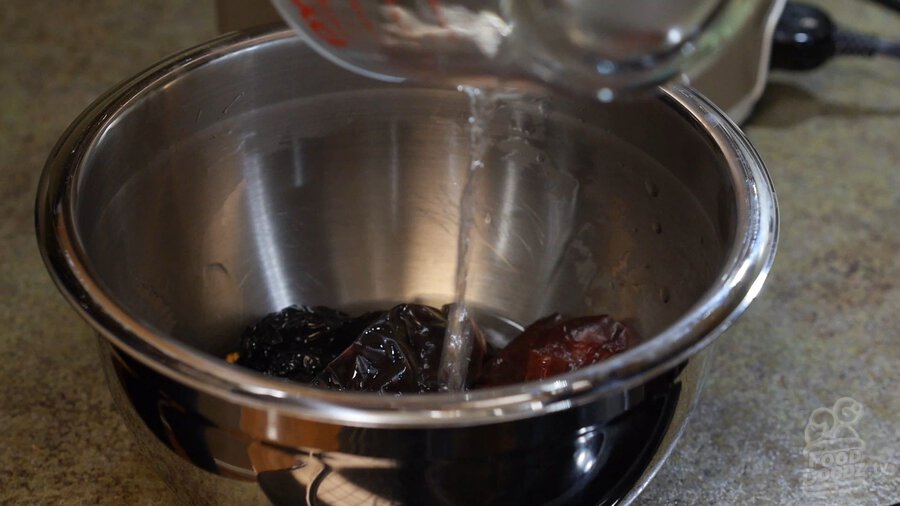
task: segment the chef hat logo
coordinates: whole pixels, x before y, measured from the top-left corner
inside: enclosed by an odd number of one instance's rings
[[[865,443],[859,436],[853,426],[863,415],[863,405],[854,399],[845,397],[837,400],[831,408],[818,408],[811,413],[804,434],[807,452],[813,452],[857,449],[861,450],[865,448]]]

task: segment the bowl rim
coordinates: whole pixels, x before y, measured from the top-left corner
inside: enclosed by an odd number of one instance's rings
[[[267,28],[231,33],[171,56],[107,91],[75,119],[50,153],[38,187],[35,215],[38,245],[48,271],[61,292],[92,328],[115,346],[161,374],[206,393],[243,405],[275,410],[319,422],[366,427],[422,428],[427,427],[458,427],[516,420],[582,405],[636,385],[680,363],[715,339],[743,312],[760,291],[774,261],[778,235],[778,208],[772,183],[762,161],[744,134],[722,111],[688,86],[674,85],[663,88],[659,98],[703,132],[723,157],[734,185],[737,208],[736,242],[726,247],[727,258],[716,282],[677,321],[639,346],[597,364],[546,380],[465,392],[396,396],[323,390],[271,377],[235,366],[159,333],[127,312],[93,279],[74,224],[74,207],[78,194],[78,171],[103,132],[143,96],[201,66],[243,50],[279,43],[301,44],[291,30]]]

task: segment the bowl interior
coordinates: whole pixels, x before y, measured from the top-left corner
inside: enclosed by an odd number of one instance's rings
[[[292,41],[282,39],[215,59],[137,96],[95,141],[78,172],[73,212],[76,233],[95,279],[128,313],[161,332],[217,356],[234,348],[242,328],[266,313],[291,304],[325,305],[353,310],[405,301],[445,304],[454,298],[460,200],[470,169],[469,97],[455,90],[380,83],[353,76],[322,61]],[[734,175],[709,137],[670,97],[609,106],[533,92],[500,100],[480,140],[485,143],[484,167],[475,172],[467,300],[485,312],[524,324],[555,311],[573,315],[608,313],[633,322],[644,336],[652,337],[689,309],[714,282],[722,268],[736,229]]]

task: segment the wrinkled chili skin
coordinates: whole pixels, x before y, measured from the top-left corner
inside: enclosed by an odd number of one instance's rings
[[[372,322],[350,346],[326,367],[313,384],[341,390],[394,393],[437,392],[443,388],[438,373],[447,325],[448,306],[441,311],[431,307],[415,304],[401,304],[394,307]],[[479,368],[484,354],[484,340],[479,330],[474,328],[475,340],[472,362]]]
[[[419,304],[400,304],[387,311],[373,312],[354,318],[334,309],[323,307],[292,306],[268,315],[243,333],[237,364],[268,374],[331,389],[398,394],[442,391],[445,387],[437,376],[451,307],[446,305],[440,310]],[[637,345],[641,338],[629,326],[606,315],[565,319],[557,313],[534,322],[501,350],[489,349],[479,328],[471,321],[474,342],[467,378],[466,388],[484,388],[544,379],[596,363]]]
[[[581,317],[565,320],[557,313],[537,321],[528,327],[516,338],[486,362],[484,372],[476,387],[493,387],[543,379],[578,369],[599,362],[638,344],[640,339],[636,332],[625,324],[606,315]]]
[[[346,349],[375,316],[372,312],[353,319],[340,311],[325,307],[291,306],[278,312],[270,314],[244,331],[241,337],[240,354],[237,364],[256,370],[265,374],[303,382],[310,382],[335,358]]]

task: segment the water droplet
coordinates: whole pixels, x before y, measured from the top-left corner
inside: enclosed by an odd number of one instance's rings
[[[225,265],[219,262],[213,262],[215,263],[210,263],[205,267],[211,272],[215,272],[223,274],[228,275],[228,270]]]
[[[545,153],[538,153],[536,156],[536,162],[541,164],[546,162],[547,161],[547,157]]]
[[[645,188],[648,194],[652,197],[657,197],[659,194],[659,189],[656,184],[649,180],[645,180]]]
[[[666,36],[666,40],[669,44],[674,45],[679,43],[684,39],[684,35],[680,29],[676,28],[672,28],[667,31]]]
[[[613,101],[615,95],[613,91],[609,88],[603,88],[597,90],[597,99],[604,103]]]
[[[484,222],[486,225],[490,225],[492,221],[492,216],[490,213],[486,213],[484,217]]]
[[[661,302],[663,303],[667,303],[670,301],[671,295],[669,290],[667,287],[663,287],[659,289],[659,297]]]
[[[657,234],[661,234],[662,232],[662,227],[660,222],[654,222],[652,226],[652,230]]]
[[[596,64],[596,69],[599,74],[608,75],[614,73],[616,69],[616,64],[609,60],[602,60]]]

